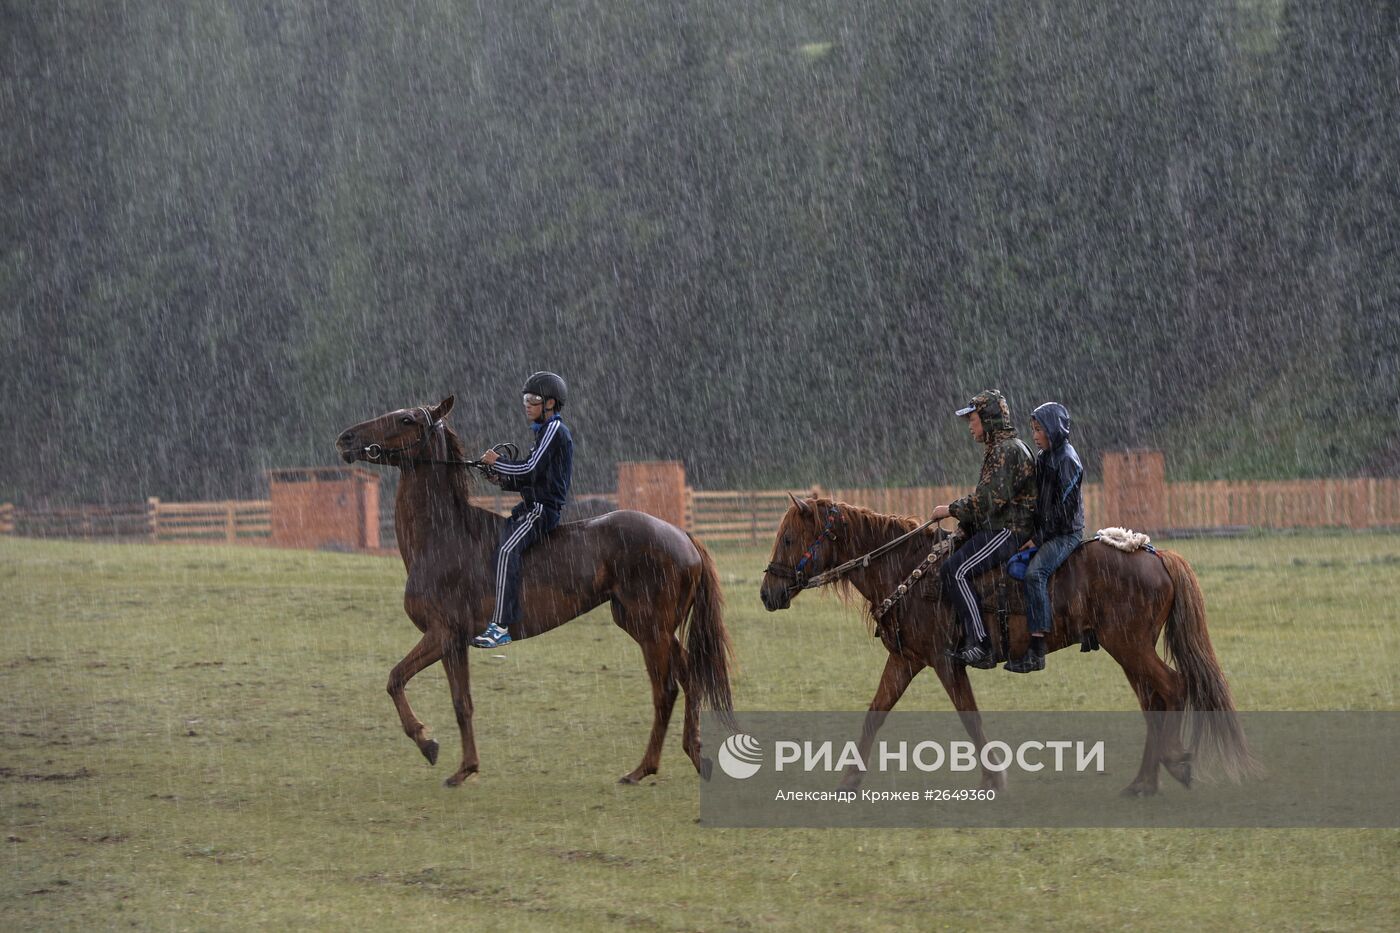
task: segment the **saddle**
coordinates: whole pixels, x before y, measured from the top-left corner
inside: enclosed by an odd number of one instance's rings
[[[1029,640],[1024,580],[1015,578],[1009,570],[1009,563],[1004,563],[969,580],[977,599],[984,625],[992,639],[999,661],[1005,661],[1018,655],[1008,649],[1018,648],[1023,652]],[[922,598],[935,600],[940,598],[940,586],[936,574],[929,574],[917,583],[916,592]],[[1100,649],[1096,634],[1091,627],[1078,632],[1081,653]],[[1061,574],[1058,569],[1052,581]]]

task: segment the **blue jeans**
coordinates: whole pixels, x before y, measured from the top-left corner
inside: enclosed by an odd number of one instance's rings
[[[1052,629],[1052,619],[1048,588],[1049,579],[1056,569],[1063,564],[1080,542],[1079,534],[1070,534],[1055,537],[1040,543],[1038,549],[1029,562],[1024,582],[1026,591],[1028,620],[1028,630],[1032,633],[1049,633]]]
[[[522,502],[515,507],[504,525],[496,556],[496,600],[491,622],[506,629],[520,620],[520,599],[521,553],[559,524],[561,514],[541,504],[529,505]]]

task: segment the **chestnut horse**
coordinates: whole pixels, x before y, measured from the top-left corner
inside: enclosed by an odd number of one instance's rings
[[[1053,576],[1051,590],[1054,630],[1047,635],[1047,652],[1078,643],[1086,630],[1121,665],[1147,719],[1147,737],[1141,767],[1124,794],[1149,795],[1157,793],[1159,764],[1188,788],[1192,779],[1192,758],[1203,739],[1232,779],[1255,770],[1226,683],[1206,631],[1203,599],[1197,579],[1184,558],[1168,550],[1124,552],[1094,540],[1079,547]],[[987,742],[966,668],[946,652],[958,642],[959,626],[953,609],[936,596],[937,580],[928,581],[935,599],[911,591],[881,620],[877,630],[889,654],[875,695],[870,704],[858,749],[866,761],[876,732],[915,676],[927,666],[938,676],[978,750]],[[820,571],[857,558],[917,527],[915,519],[881,514],[824,498],[793,500],[779,527],[770,565],[761,584],[761,599],[769,611],[787,608],[803,583]],[[920,534],[843,576],[837,585],[852,588],[868,601],[867,614],[897,589],[928,554],[933,538]],[[1153,647],[1163,629],[1176,670],[1164,663]],[[1009,657],[1027,650],[1028,633],[1014,629]],[[1004,773],[983,770],[983,786],[1004,787]],[[1184,747],[1181,732],[1184,719],[1190,719],[1192,740]],[[857,772],[847,772],[846,787],[859,783]],[[994,641],[999,641],[998,625],[988,626]]]
[[[639,643],[652,687],[653,725],[641,763],[619,781],[634,784],[658,770],[663,741],[679,687],[685,690],[682,746],[701,776],[708,777],[712,763],[701,756],[699,721],[702,702],[729,718],[732,712],[728,667],[732,650],[722,618],[722,597],[714,562],[704,547],[681,529],[637,511],[615,511],[599,517],[559,525],[524,555],[522,571],[523,621],[510,629],[513,642],[549,631],[606,602],[617,625]],[[395,466],[401,471],[395,507],[395,533],[407,574],[403,607],[423,637],[390,674],[387,688],[406,732],[430,763],[436,764],[438,745],[408,704],[404,687],[414,675],[441,659],[446,672],[462,744],[462,764],[445,782],[454,787],[480,771],[473,729],[468,659],[470,638],[484,630],[493,610],[495,554],[505,518],[471,503],[468,465],[460,439],[442,422],[455,400],[450,396],[437,405],[393,411],[349,428],[336,439],[341,458]]]

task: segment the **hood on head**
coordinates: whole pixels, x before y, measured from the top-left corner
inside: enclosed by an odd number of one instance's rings
[[[1009,405],[1002,393],[995,389],[987,389],[974,396],[967,406],[955,412],[959,416],[966,416],[975,411],[978,414],[988,438],[1009,431],[1014,434]]]
[[[1031,417],[1041,425],[1050,443],[1051,449],[1061,446],[1068,440],[1070,433],[1070,416],[1066,408],[1060,403],[1051,401],[1036,407]]]

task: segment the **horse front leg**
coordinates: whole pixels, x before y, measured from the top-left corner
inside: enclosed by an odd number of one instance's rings
[[[925,667],[922,662],[913,661],[891,652],[887,658],[876,693],[869,706],[858,745],[861,761],[867,761],[875,737],[885,720],[888,712],[894,707],[914,678]],[[839,785],[839,790],[854,790],[861,784],[862,772],[854,766],[848,766]]]
[[[479,759],[475,745],[472,720],[473,712],[467,654],[469,639],[472,633],[468,630],[452,630],[443,637],[442,658],[450,689],[454,712],[461,736],[462,750],[462,759],[458,770],[444,781],[445,785],[451,787],[459,786],[479,772]]]
[[[405,692],[406,684],[418,673],[442,658],[439,638],[424,635],[414,647],[390,672],[387,691],[397,710],[405,733],[417,746],[430,765],[435,765],[439,751],[438,742],[429,737],[427,727],[417,718],[408,701]]]
[[[942,659],[935,669],[958,713],[963,725],[969,736],[973,741],[979,758],[987,740],[966,668],[960,664],[953,664]],[[983,764],[980,788],[1004,791],[1007,783],[1005,772],[990,770]]]

